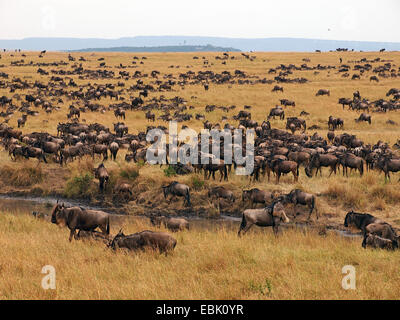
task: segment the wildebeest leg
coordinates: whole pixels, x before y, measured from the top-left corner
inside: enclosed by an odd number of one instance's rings
[[[72,237],[76,238],[75,232],[76,228],[72,228],[70,232],[69,241],[71,242],[72,241]]]

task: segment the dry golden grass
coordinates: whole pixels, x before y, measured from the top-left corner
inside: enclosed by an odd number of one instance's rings
[[[16,215],[1,213],[0,218],[0,268],[2,275],[0,279],[0,299],[7,299],[397,299],[400,288],[399,255],[395,252],[361,248],[361,239],[352,240],[329,233],[321,238],[317,233],[292,230],[286,230],[276,239],[270,230],[253,229],[241,238],[237,237],[236,229],[219,228],[215,231],[194,228],[190,231],[174,234],[178,242],[174,252],[167,257],[154,252],[143,252],[137,253],[122,251],[114,252],[101,243],[93,241],[68,241],[68,230],[24,214]],[[122,223],[114,222],[110,233],[116,233],[122,225],[126,234],[152,228],[147,221],[129,219]],[[356,269],[356,290],[342,290],[342,268],[346,265],[353,265]],[[53,265],[56,271],[56,289],[42,290],[41,282],[44,275],[41,271],[44,265]]]

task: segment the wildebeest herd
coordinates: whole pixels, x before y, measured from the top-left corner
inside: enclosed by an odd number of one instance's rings
[[[104,193],[110,183],[109,161],[117,161],[123,150],[125,161],[146,165],[148,150],[157,155],[164,155],[165,162],[158,164],[172,168],[176,175],[204,174],[204,180],[230,181],[234,173],[242,169],[242,165],[224,159],[224,140],[209,143],[209,153],[202,153],[198,156],[215,160],[208,164],[183,163],[178,157],[178,163],[172,163],[170,156],[172,150],[178,154],[183,150],[182,141],[178,141],[177,146],[167,145],[167,150],[153,148],[154,140],[148,142],[147,133],[156,127],[169,135],[167,127],[157,123],[170,121],[183,122],[182,129],[193,123],[200,124],[205,129],[232,133],[243,145],[229,144],[230,149],[251,157],[255,168],[248,178],[249,184],[270,181],[271,175],[275,176],[275,183],[296,183],[304,179],[321,176],[323,168],[329,168],[329,175],[341,173],[348,178],[353,170],[362,177],[365,171],[375,170],[384,173],[385,180],[390,179],[390,173],[400,172],[400,158],[396,152],[397,146],[379,140],[375,143],[366,143],[354,134],[342,131],[349,127],[348,121],[333,113],[317,124],[310,123],[308,111],[297,112],[299,102],[291,96],[291,85],[306,86],[311,79],[291,76],[294,72],[335,73],[347,78],[353,64],[354,73],[351,77],[354,88],[353,97],[342,97],[337,100],[341,111],[358,113],[353,125],[375,125],[371,113],[387,114],[400,108],[400,88],[387,88],[386,96],[377,100],[368,98],[356,83],[367,74],[370,85],[381,84],[385,78],[395,79],[400,73],[392,62],[381,59],[353,61],[336,65],[325,64],[309,65],[311,59],[304,59],[301,65],[281,63],[265,72],[264,77],[241,70],[210,71],[212,64],[204,57],[203,70],[183,70],[174,65],[167,67],[177,72],[145,71],[137,66],[147,64],[147,57],[134,57],[130,65],[109,66],[103,57],[97,59],[95,69],[86,65],[90,58],[74,57],[70,54],[67,61],[37,62],[11,61],[12,70],[21,67],[34,67],[39,81],[0,72],[0,105],[3,121],[0,125],[1,142],[12,160],[35,158],[49,166],[65,167],[76,160],[80,161],[85,156],[102,161],[93,170],[94,178],[98,180],[99,193]],[[315,195],[296,188],[286,194],[253,188],[241,191],[243,203],[250,200],[251,208],[243,208],[241,231],[245,233],[252,224],[270,226],[277,232],[280,223],[289,221],[283,209],[287,204],[308,206],[311,214],[315,210],[318,218]],[[199,97],[192,95],[190,100],[179,95],[187,87],[199,87],[206,95],[220,87],[265,86],[272,84],[276,100],[269,102],[261,118],[249,102],[242,107],[238,105],[203,104],[202,109],[193,106]],[[171,181],[158,190],[170,204],[174,197],[184,198],[183,205],[191,208],[194,198],[188,185],[179,181]],[[48,119],[55,113],[58,120],[52,132],[29,132],[30,122],[40,114]],[[206,191],[208,198],[235,202],[235,192],[226,186],[213,186]],[[132,243],[152,243],[145,234],[126,237],[121,231],[113,246]],[[322,104],[335,97],[335,88],[321,88],[311,94],[310,99],[318,99]],[[85,215],[87,211],[80,208],[71,213],[65,208],[58,208],[57,213],[61,220],[71,216],[71,240],[75,218]],[[132,199],[132,185],[123,183],[114,187],[113,192]],[[255,134],[254,153],[248,155],[245,129],[253,129]],[[257,56],[226,54],[224,62],[241,59],[249,63],[257,62]],[[325,137],[313,132],[320,124],[329,130]],[[110,126],[99,122],[104,114],[116,120]],[[153,219],[153,224],[169,226],[171,221]],[[93,113],[99,121],[89,123],[83,118]],[[210,150],[214,147],[220,148],[220,156],[217,160]],[[144,131],[137,129],[136,121],[146,124]],[[20,114],[13,127],[9,123],[16,113]],[[130,121],[132,114],[139,115],[141,120]],[[82,227],[82,232],[92,232],[94,228]],[[218,111],[223,114],[220,121],[215,121]],[[265,208],[252,208],[259,202]],[[291,181],[281,177],[289,173]],[[106,230],[108,225],[97,224]],[[274,73],[272,80],[266,77]],[[234,129],[242,129],[240,134]]]

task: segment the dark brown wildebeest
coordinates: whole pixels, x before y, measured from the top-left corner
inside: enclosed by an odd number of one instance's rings
[[[374,81],[379,82],[379,80],[377,76],[371,76],[370,79],[370,81]]]
[[[294,177],[294,182],[298,182],[299,172],[299,166],[296,162],[288,160],[283,160],[279,158],[271,160],[269,165],[272,170],[276,175],[276,184],[278,184],[280,180],[280,175],[285,174],[292,172],[292,173]]]
[[[114,189],[114,195],[121,196],[123,196],[125,200],[130,199],[130,198],[133,194],[131,190],[132,186],[127,183],[120,183],[122,184],[118,184]]]
[[[21,118],[18,118],[17,122],[18,124],[18,128],[23,127],[24,127],[27,120],[27,114],[23,114]]]
[[[180,183],[176,181],[173,181],[173,182],[166,186],[162,186],[164,197],[166,200],[168,196],[171,193],[172,197],[169,202],[171,202],[172,198],[176,196],[179,196],[184,197],[184,205],[187,204],[185,205],[191,206],[190,197],[190,189],[187,185]]]
[[[235,197],[232,191],[229,190],[222,186],[218,186],[216,187],[212,187],[208,192],[208,198],[218,198],[216,199],[222,198],[232,202],[232,203],[235,202]]]
[[[308,152],[300,151],[291,151],[293,152],[289,152],[287,156],[288,160],[295,161],[299,166],[302,165],[307,166],[310,160],[311,156]]]
[[[183,218],[177,218],[162,216],[150,216],[150,221],[154,226],[159,227],[163,224],[165,228],[166,228],[173,232],[182,231],[186,229],[189,230],[190,228],[189,221]]]
[[[119,150],[119,146],[117,142],[113,142],[109,145],[109,149],[111,154],[111,159],[115,161],[116,161],[116,157]]]
[[[274,194],[271,192],[263,190],[259,190],[258,188],[254,188],[250,190],[243,190],[242,193],[242,202],[245,202],[246,200],[250,200],[250,207],[254,209],[254,204],[260,203],[264,205],[268,205],[272,202],[274,198]]]
[[[285,213],[282,203],[278,201],[274,201],[268,206],[264,208],[256,209],[248,209],[243,212],[241,224],[238,232],[238,236],[242,236],[241,235],[242,230],[244,235],[254,224],[261,227],[266,227],[270,226],[273,227],[274,234],[277,235],[279,226],[281,222],[289,223],[289,220]]]
[[[393,250],[397,248],[398,248],[398,246],[397,242],[384,238],[374,234],[368,234],[364,239],[362,245],[363,248],[370,247],[377,249],[382,249]]]
[[[275,116],[277,116],[281,119],[279,120],[284,120],[285,116],[284,110],[280,106],[276,106],[276,107],[271,109],[269,114],[267,118],[269,120],[272,116],[275,120]]]
[[[275,85],[273,89],[272,88],[272,92],[280,91],[283,92],[284,90],[282,86]]]
[[[151,113],[150,110],[149,111],[145,113],[146,119],[149,121],[155,122],[155,114]]]
[[[393,247],[394,248],[398,248],[398,245],[399,237],[394,229],[393,229],[391,225],[387,223],[370,223],[365,227],[365,231],[364,238],[362,246],[365,248],[365,243],[366,245],[368,241],[367,239],[369,235],[372,235],[381,237],[388,240],[392,243]]]
[[[338,102],[340,104],[342,104],[344,110],[345,105],[347,105],[350,109],[351,103],[352,105],[353,100],[348,98],[340,98]]]
[[[68,159],[74,160],[74,158],[78,156],[81,157],[85,154],[84,153],[82,146],[70,146],[72,147],[67,147],[63,149],[61,149],[60,154],[60,164],[67,163]]]
[[[39,161],[40,163],[41,159],[46,163],[47,163],[44,153],[42,149],[29,146],[22,146],[22,153],[24,157],[28,159],[31,158],[37,158]]]
[[[101,163],[95,170],[94,168],[95,178],[99,180],[99,188],[102,193],[104,189],[106,184],[109,180],[109,176],[108,172],[105,167],[103,163]]]
[[[376,223],[381,224],[385,224],[386,222],[370,214],[366,213],[358,213],[351,210],[346,215],[344,222],[344,226],[347,227],[354,226],[363,232],[364,236],[367,232],[366,228],[369,224]]]
[[[119,118],[124,119],[125,119],[126,115],[125,114],[125,110],[121,108],[118,108],[114,110],[114,114],[117,119]]]
[[[288,194],[282,197],[284,198],[283,203],[292,203],[294,206],[294,218],[297,216],[296,207],[298,204],[303,205],[307,205],[310,209],[308,220],[311,218],[311,215],[315,207],[316,211],[316,215],[317,219],[319,218],[319,214],[318,210],[315,206],[316,199],[315,195],[308,193],[302,191],[302,190],[298,189],[294,189]]]
[[[371,123],[371,115],[369,115],[365,113],[361,113],[358,119],[355,119],[355,122],[365,121],[369,123],[370,125]]]
[[[348,172],[347,168],[356,169],[359,171],[361,177],[363,175],[364,169],[364,160],[360,157],[358,157],[350,153],[342,154],[337,153],[337,157],[339,158],[339,163],[342,165],[343,169],[343,177],[346,173],[346,177],[348,176]]]
[[[286,99],[281,99],[280,102],[283,106],[291,106],[295,107],[296,106],[294,101],[293,101]]]
[[[103,155],[103,161],[107,160],[108,158],[108,149],[107,145],[103,144],[94,144],[92,148],[92,156],[93,160],[95,158],[95,154]]]
[[[330,177],[333,171],[336,175],[336,171],[339,164],[339,159],[335,156],[331,154],[324,154],[314,153],[316,154],[312,155],[309,163],[305,170],[306,174],[308,177],[312,177],[313,173],[312,172],[313,168],[317,168],[316,174],[320,171],[320,176],[322,176],[322,172],[321,167],[330,167],[331,169],[329,176]]]
[[[166,255],[175,248],[177,241],[172,236],[167,233],[161,232],[155,232],[147,230],[129,235],[124,235],[121,229],[118,234],[114,237],[109,246],[114,250],[121,248],[125,248],[131,250],[144,250],[148,248],[155,250],[159,250],[160,253],[164,253]]]
[[[335,137],[335,133],[332,131],[328,131],[327,135],[328,141],[332,143],[333,142]]]
[[[330,90],[325,89],[321,89],[317,91],[316,96],[325,95],[331,96],[330,95]]]
[[[393,159],[389,156],[387,155],[383,155],[378,159],[377,163],[377,167],[381,169],[385,174],[385,182],[388,178],[390,182],[390,172],[396,172],[400,171],[400,159]]]
[[[215,180],[215,172],[218,171],[220,172],[220,181],[222,181],[222,178],[227,181],[228,179],[227,165],[225,165],[224,161],[220,159],[218,164],[211,163],[207,164],[204,164],[202,167],[204,171],[204,177],[205,179],[209,179],[212,174],[213,180]],[[208,173],[208,178],[207,176]]]
[[[331,116],[329,116],[328,123],[328,129],[333,131],[337,129],[339,126],[339,128],[343,129],[343,127],[344,121],[340,118],[335,118]]]
[[[53,207],[51,215],[51,222],[58,225],[61,224],[66,225],[70,230],[69,242],[71,241],[73,236],[76,238],[75,230],[94,231],[98,226],[104,235],[109,235],[110,227],[110,221],[109,214],[105,212],[101,211],[93,210],[85,210],[79,207],[74,207],[66,208],[64,205],[57,202],[57,204]]]

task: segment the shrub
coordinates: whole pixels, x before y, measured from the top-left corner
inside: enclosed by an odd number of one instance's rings
[[[198,176],[193,176],[191,179],[191,185],[192,189],[198,191],[204,188],[205,182]]]
[[[92,193],[91,193],[90,189],[92,180],[93,179],[93,175],[87,172],[86,173],[76,176],[73,177],[68,180],[64,191],[65,196],[70,198],[77,197],[79,198],[90,197]]]
[[[139,170],[133,167],[127,167],[123,169],[121,169],[119,176],[120,174],[120,177],[133,181],[136,180],[139,175]]]
[[[169,167],[163,170],[165,175],[165,176],[169,177],[174,176],[178,175],[177,174],[174,168],[170,166],[167,166]]]

